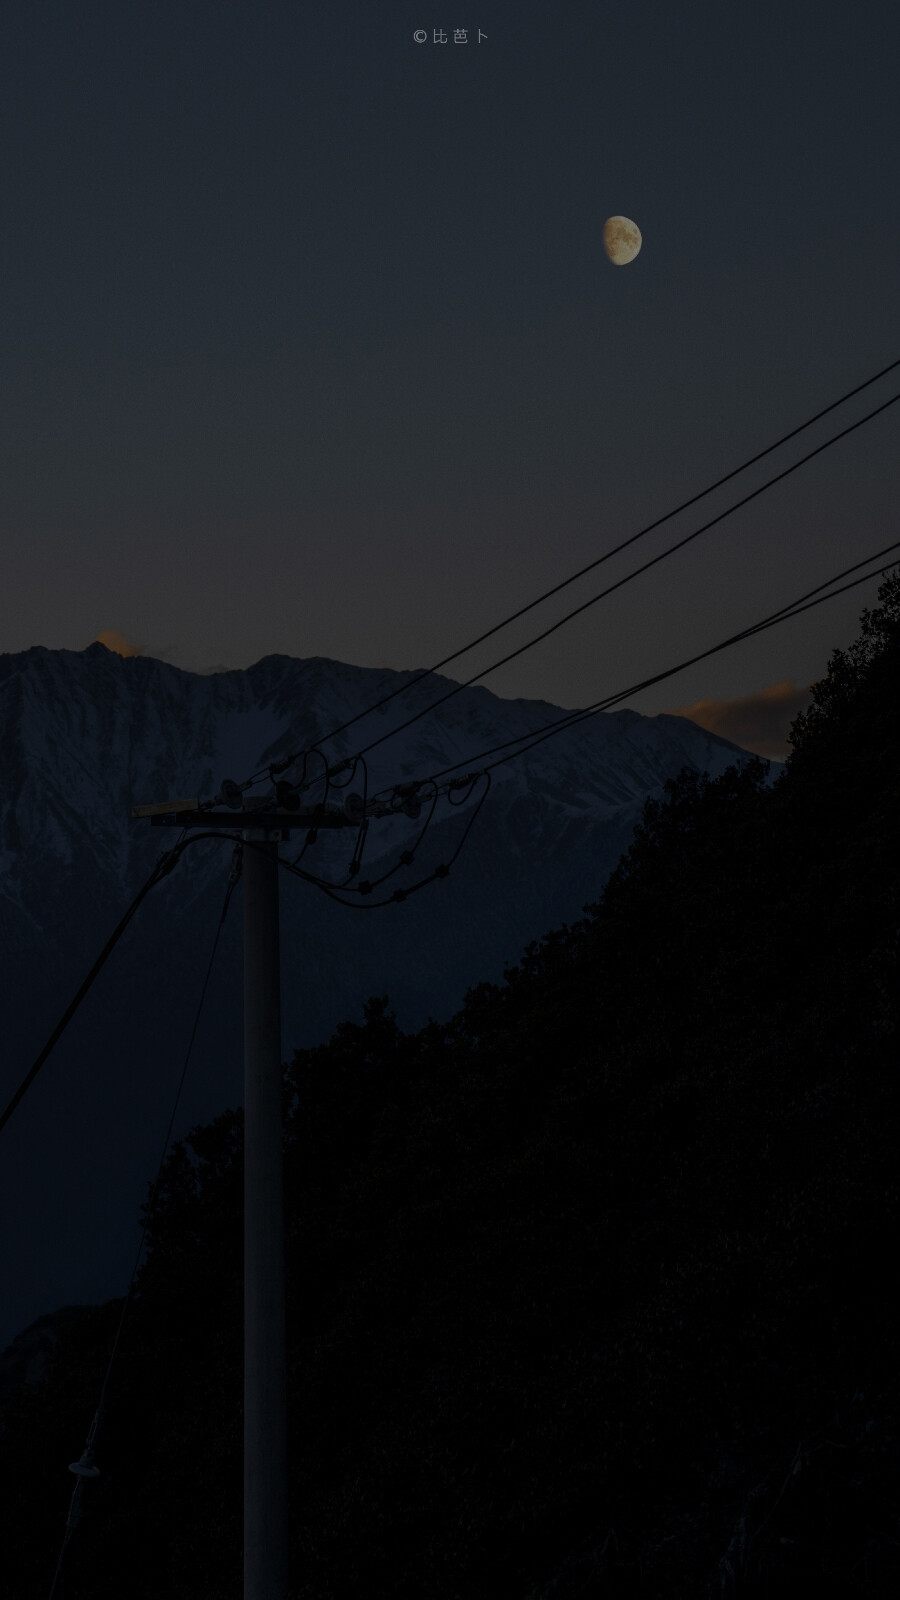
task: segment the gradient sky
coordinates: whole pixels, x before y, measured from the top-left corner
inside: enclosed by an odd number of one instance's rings
[[[897,84],[900,79],[900,14],[894,0],[751,0],[411,0],[358,0],[316,7],[298,0],[6,0],[0,11],[0,383],[3,502],[0,650],[84,646],[112,628],[150,653],[196,671],[247,665],[270,652],[423,668],[719,476],[900,354]],[[896,535],[898,407],[487,682],[497,692],[583,705],[750,623]],[[831,647],[850,641],[875,583],[633,700],[640,712],[726,699],[777,702],[823,673]],[[627,569],[622,557],[501,637],[508,649]],[[639,223],[644,247],[633,265],[616,269],[602,255],[603,220],[621,212]],[[649,556],[702,519],[699,507],[638,547]],[[703,504],[703,520],[763,479],[761,468]],[[889,396],[889,379],[839,413],[836,429]],[[773,459],[774,471],[828,435],[825,423]],[[460,678],[493,658],[488,649],[448,670]]]

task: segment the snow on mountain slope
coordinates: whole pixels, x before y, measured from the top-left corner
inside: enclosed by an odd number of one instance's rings
[[[248,669],[200,677],[147,657],[122,658],[98,644],[81,653],[41,649],[0,657],[0,955],[2,959],[0,1104],[6,1103],[154,862],[175,836],[131,817],[132,804],[171,797],[213,797],[224,776],[239,780],[319,738],[414,675],[271,655]],[[370,994],[388,994],[403,1028],[451,1015],[472,983],[500,977],[529,941],[583,913],[627,845],[644,801],[685,765],[715,775],[746,754],[683,719],[622,711],[595,717],[496,770],[490,795],[449,878],[382,910],[350,910],[286,874],[281,882],[283,1050],[321,1041],[344,1019],[358,1019]],[[7,1126],[0,1178],[0,1258],[5,1264],[0,1346],[29,1321],[60,1305],[124,1293],[137,1241],[137,1209],[155,1172],[225,886],[232,847],[220,840],[199,842],[144,903],[78,1014]],[[564,714],[546,702],[504,700],[473,686],[370,754],[369,792],[461,762]],[[225,929],[173,1136],[241,1100],[241,917],[239,893]],[[436,699],[452,682],[432,675],[328,744],[330,758],[352,754]],[[443,799],[411,873],[418,878],[452,854],[473,802],[454,811]],[[370,826],[365,871],[372,876],[417,836],[421,823],[395,819]],[[323,833],[303,864],[343,877],[354,835]]]
[[[81,653],[36,648],[0,661],[0,894],[41,919],[37,883],[88,862],[101,881],[125,890],[142,877],[161,836],[130,820],[131,805],[141,800],[215,793],[223,776],[241,777],[317,739],[414,674],[356,668],[330,661],[267,657],[249,669],[201,677],[144,657],[120,658],[98,644]],[[553,738],[496,772],[493,786],[502,808],[539,791],[561,815],[601,820],[644,798],[684,763],[716,774],[738,756],[737,748],[676,717],[648,718],[626,711],[601,716]],[[542,701],[501,701],[485,689],[474,686],[380,747],[369,758],[369,791],[474,757],[482,749],[536,729],[564,713]],[[433,675],[328,744],[329,756],[349,755],[432,702],[452,684]],[[389,836],[373,827],[371,849]]]

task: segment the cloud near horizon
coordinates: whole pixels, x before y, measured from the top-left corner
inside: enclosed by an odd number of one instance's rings
[[[767,759],[784,760],[791,748],[788,738],[791,722],[811,701],[811,686],[799,686],[792,680],[784,680],[744,697],[716,700],[700,700],[689,706],[671,708],[667,714],[685,717],[704,729]]]
[[[133,657],[141,655],[142,651],[140,647],[128,639],[117,630],[113,629],[99,633],[91,643],[100,643],[110,651],[124,657]]]

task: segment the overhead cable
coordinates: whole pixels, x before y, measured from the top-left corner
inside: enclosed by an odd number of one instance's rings
[[[538,644],[579,615],[686,546],[691,542],[840,440],[900,400],[900,392],[770,479],[700,527],[577,607],[524,644],[452,688],[397,726],[366,745],[358,754],[365,755],[406,729],[467,688]]]
[[[325,735],[318,743],[326,743],[358,722],[450,663],[473,649],[551,597],[647,535],[699,501],[788,442],[834,410],[900,366],[900,357],[820,410],[801,424],[786,433],[766,448],[752,456],[705,488],[602,555],[513,613],[466,645],[435,663],[432,667],[413,676],[404,683]],[[303,753],[299,752],[282,762],[261,769],[246,781],[248,787],[265,777],[285,769]],[[479,677],[486,676],[484,672],[467,681],[474,682]],[[504,663],[500,662],[485,671],[490,671]],[[844,436],[840,433],[836,438]],[[370,745],[366,749],[375,747]]]
[[[899,540],[877,554],[851,566],[761,621],[731,636],[706,650],[656,674],[535,730],[491,747],[429,776],[426,782],[436,781],[464,764],[479,763],[489,756],[517,744],[523,747],[482,769],[489,772],[499,765],[515,759],[538,743],[587,719],[649,687],[666,680],[692,665],[757,634],[790,619],[874,578],[883,576],[898,565],[896,561],[859,577],[827,594],[819,594],[820,590],[828,588],[845,575],[900,547]],[[817,599],[808,599],[812,595],[820,595]]]
[[[0,1117],[0,1130],[4,1127],[78,1009],[131,920],[146,896],[155,885],[173,869],[187,840],[178,843],[162,855],[116,928],[37,1058]]]

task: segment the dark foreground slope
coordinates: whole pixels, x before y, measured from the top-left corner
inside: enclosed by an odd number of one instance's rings
[[[529,950],[502,987],[478,987],[451,1023],[404,1036],[380,1000],[323,1047],[297,1054],[286,1073],[292,1573],[294,1599],[487,1600],[576,1596],[894,1595],[900,1575],[900,1329],[891,1303],[900,1234],[897,1164],[898,818],[900,783],[900,582],[891,582],[853,649],[836,657],[796,735],[787,775],[769,790],[760,765],[706,783],[688,775],[651,806],[601,904]],[[60,1600],[236,1599],[241,1593],[241,1114],[230,1111],[174,1149],[152,1225],[152,1245],[110,1380],[95,1481],[68,1549]],[[47,1596],[74,1480],[64,1468],[80,1451],[97,1402],[121,1301],[61,1330],[48,1377],[12,1393],[3,1405],[4,1591],[14,1600]]]

